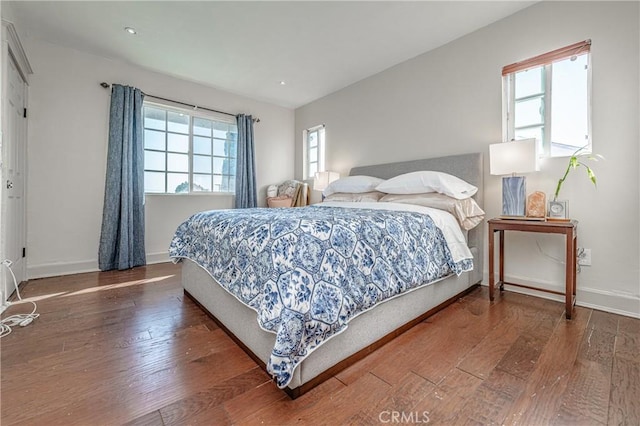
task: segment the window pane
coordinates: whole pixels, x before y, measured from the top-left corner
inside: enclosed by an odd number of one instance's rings
[[[231,122],[221,122],[209,119],[191,116],[190,111],[168,110],[161,107],[145,106],[143,113],[145,129],[144,134],[145,162],[145,187],[150,192],[163,192],[168,193],[198,191],[227,191],[234,192],[235,186],[236,155],[237,147],[237,126]],[[217,176],[214,182],[214,171]]]
[[[214,157],[214,172],[224,174],[231,174],[235,175],[236,163],[236,159],[233,159],[221,157]]]
[[[195,154],[211,155],[211,145],[212,143],[210,138],[206,138],[202,137],[194,136],[193,140],[194,146],[193,150]]]
[[[227,144],[228,156],[234,158],[237,156],[237,141],[235,138],[238,135],[232,135],[235,139],[228,139]]]
[[[166,113],[164,110],[151,107],[144,107],[144,127],[149,129],[166,130]]]
[[[308,133],[308,144],[309,148],[316,147],[318,142],[318,137],[317,139],[318,133],[317,131],[313,131]]]
[[[198,135],[207,137],[211,137],[211,133],[212,123],[210,120],[202,119],[203,118],[194,117],[193,122],[193,129],[194,135]]]
[[[568,157],[572,156],[579,147],[551,142],[550,149],[550,157]]]
[[[161,150],[164,151],[165,149],[165,133],[163,132],[151,130],[144,130],[144,148],[149,149]]]
[[[215,173],[220,173],[222,174],[226,172],[223,170],[226,158],[217,157],[213,157],[213,165],[214,169],[213,169]],[[228,171],[225,173],[229,173]]]
[[[144,172],[144,180],[145,192],[161,193],[165,193],[165,173],[159,172]]]
[[[544,127],[540,126],[541,127],[534,127],[522,129],[515,129],[515,139],[518,140],[533,138],[535,138],[538,140],[542,140]]]
[[[227,173],[233,176],[235,176],[236,172],[236,166],[237,162],[236,158],[231,158],[227,161],[226,165],[228,165],[228,171],[225,165],[225,167],[223,167],[223,173]]]
[[[144,166],[144,170],[156,170],[165,171],[166,166],[165,161],[166,154],[163,152],[149,151],[145,150],[144,155],[145,155]]]
[[[220,175],[214,175],[213,178],[213,191],[220,192],[222,187],[222,176]]]
[[[181,173],[167,173],[167,193],[187,193],[189,190],[189,175]]]
[[[193,169],[194,173],[212,173],[211,166],[211,156],[207,156],[193,155]]]
[[[311,148],[309,151],[309,160],[312,162],[317,162],[318,160],[318,148]]]
[[[168,131],[186,134],[190,133],[189,132],[189,116],[185,114],[168,111],[167,113],[168,125]]]
[[[211,191],[211,186],[212,176],[209,174],[194,174],[193,177],[194,181],[193,190],[196,191]]]
[[[213,139],[213,154],[217,156],[230,156],[231,147],[229,142],[225,140],[217,139]]]
[[[516,140],[535,138],[538,144],[538,151],[541,155],[544,151],[543,146],[543,135],[544,127],[535,127],[523,129],[515,129],[515,134],[514,136]]]
[[[218,138],[225,139],[229,136],[228,135],[230,129],[230,125],[228,123],[218,122],[214,122],[213,125],[213,137]]]
[[[167,150],[170,151],[180,152],[187,153],[189,152],[189,140],[188,135],[182,135],[178,134],[168,133],[167,135],[168,141],[168,145]]]
[[[230,178],[232,178],[228,175],[223,175],[222,186],[222,191],[225,192],[234,192],[235,188],[235,184],[234,182],[234,187],[231,187]]]
[[[544,123],[543,98],[535,98],[524,101],[516,101],[515,106],[515,128]]]
[[[552,84],[551,115],[552,119],[551,138],[551,156],[570,155],[579,148],[588,144],[588,94],[587,55],[580,55],[573,62],[569,59],[557,62],[552,65]]]
[[[540,67],[515,73],[515,97],[516,99],[544,92],[543,75],[544,67]]]
[[[171,153],[167,154],[168,158],[167,159],[167,170],[172,171],[185,172],[189,172],[189,156],[185,154],[176,154]]]
[[[309,172],[308,177],[311,178],[315,176],[315,174],[318,170],[318,164],[316,163],[310,163],[309,166]]]

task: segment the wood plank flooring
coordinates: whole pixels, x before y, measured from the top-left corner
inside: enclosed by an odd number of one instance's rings
[[[640,425],[640,320],[578,307],[573,320],[565,321],[562,303],[506,292],[490,305],[486,288],[477,289],[296,400],[290,400],[251,359],[181,291],[179,265],[160,264],[122,272],[92,273],[30,281],[22,290],[23,298],[37,301],[40,318],[28,327],[18,327],[0,341],[1,363],[1,425],[191,425],[386,424],[390,423],[546,425]],[[26,311],[27,306],[13,305],[2,316]]]

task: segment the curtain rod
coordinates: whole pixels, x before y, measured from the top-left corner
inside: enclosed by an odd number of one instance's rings
[[[190,107],[195,110],[200,109],[212,112],[218,113],[235,117],[236,115],[234,114],[209,108],[204,107],[179,101],[166,98],[143,92],[144,95],[150,97],[182,105]],[[110,84],[105,82],[101,82],[100,86],[106,89],[112,86]],[[253,118],[253,122],[259,123],[261,119],[257,118]]]

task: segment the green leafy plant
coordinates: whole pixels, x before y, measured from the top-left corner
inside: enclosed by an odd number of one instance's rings
[[[570,171],[579,167],[582,166],[586,168],[587,174],[592,183],[597,187],[597,183],[595,174],[591,168],[581,160],[585,159],[593,161],[604,160],[604,157],[598,154],[580,153],[586,149],[586,146],[575,151],[571,156],[566,170],[562,178],[560,178],[557,184],[553,200],[556,202],[562,185],[568,176]]]

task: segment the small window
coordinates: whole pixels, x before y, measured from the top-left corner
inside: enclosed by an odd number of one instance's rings
[[[325,128],[323,124],[306,130],[305,133],[305,164],[304,168],[305,172],[305,179],[309,179],[314,178],[316,172],[324,171],[324,158],[325,136]]]
[[[236,145],[237,137],[237,127],[235,123],[220,121],[210,117],[197,116],[188,111],[165,107],[157,104],[145,103],[143,110],[144,144],[145,164],[144,169],[145,193],[162,193],[235,192]]]
[[[578,149],[585,148],[583,152],[591,152],[590,121],[590,48],[591,42],[587,40],[503,68],[504,92],[504,100],[505,104],[503,121],[507,140],[515,140],[536,138],[539,144],[539,152],[546,157],[557,157],[570,156]]]

